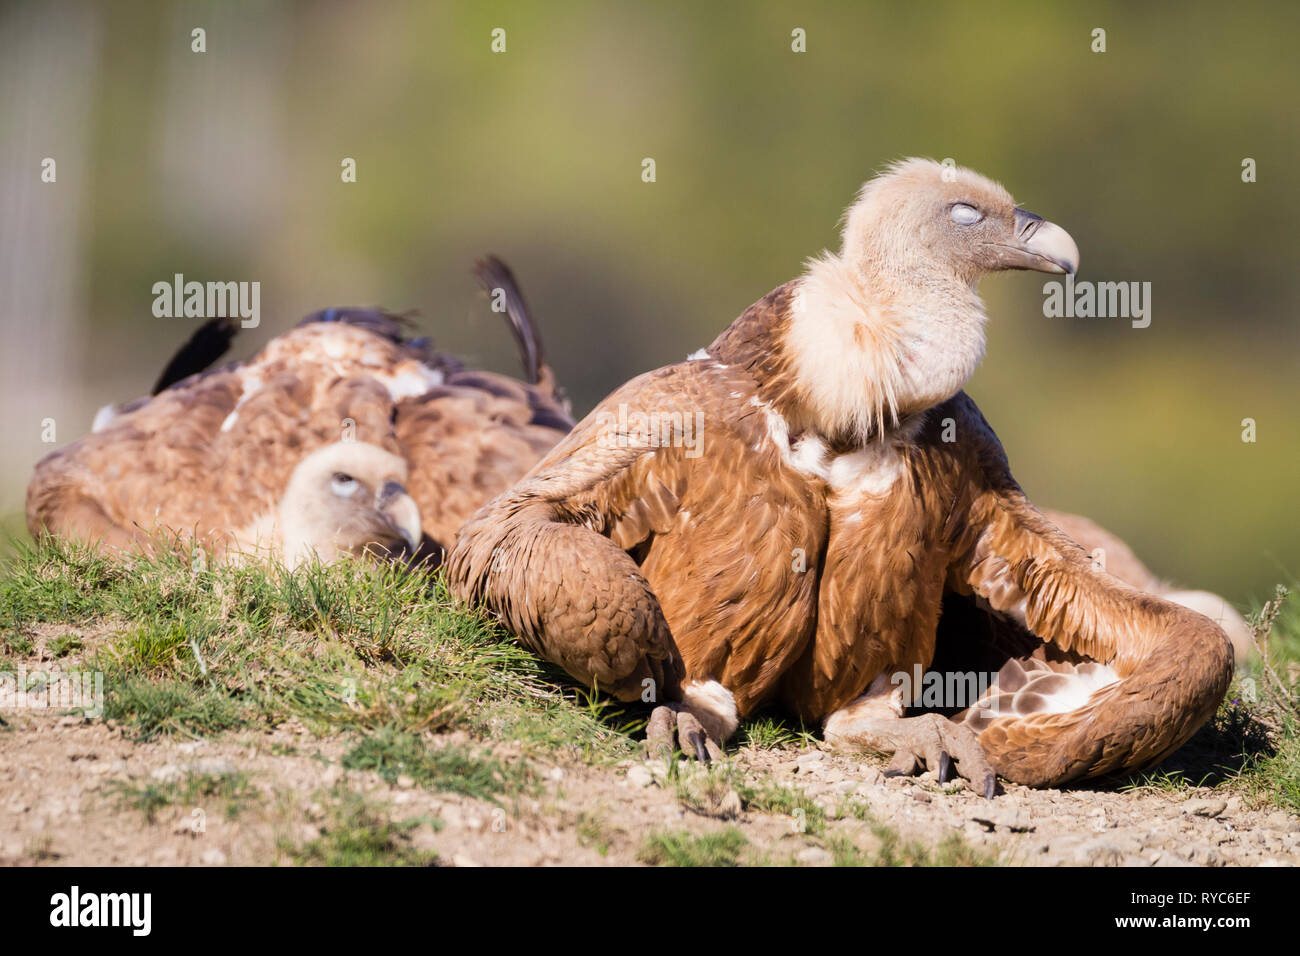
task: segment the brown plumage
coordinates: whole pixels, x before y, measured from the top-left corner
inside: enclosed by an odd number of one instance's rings
[[[995,770],[1014,781],[1045,784],[1152,763],[1182,744],[1211,713],[1227,687],[1232,665],[1227,639],[1214,623],[1177,605],[1143,594],[1104,573],[1026,500],[1010,473],[1000,443],[962,388],[982,356],[984,314],[973,286],[986,272],[1019,267],[1059,273],[1076,269],[1078,251],[1064,231],[1018,208],[1002,187],[970,171],[911,159],[867,184],[847,216],[842,251],[813,261],[804,277],[779,287],[747,310],[699,357],[637,377],[610,396],[520,482],[469,520],[448,563],[450,578],[460,595],[486,603],[533,651],[624,699],[658,700],[647,735],[654,747],[672,741],[704,758],[757,706],[778,699],[804,720],[819,721],[833,743],[894,754],[890,772],[912,772],[925,763],[946,779],[954,763],[975,790],[992,795]],[[1117,678],[1066,711],[1053,712],[1069,695],[1023,695],[1041,709],[980,724],[931,714],[909,718],[896,676],[930,665],[945,596],[1024,618],[1031,633],[1065,657],[1102,662]],[[1103,680],[1087,670],[1067,679],[1075,690]]]
[[[153,396],[101,414],[96,431],[38,462],[27,493],[28,529],[125,549],[188,538],[220,555],[267,549],[294,563],[314,551],[325,560],[343,551],[395,550],[437,559],[467,516],[525,472],[572,424],[552,385],[525,384],[495,373],[465,369],[457,359],[434,351],[426,340],[407,338],[401,319],[374,310],[332,309],[310,316],[248,360],[189,376]],[[530,352],[532,370],[548,374],[538,346]]]
[[[1155,594],[1204,614],[1224,629],[1233,646],[1235,662],[1238,666],[1245,664],[1256,652],[1249,624],[1226,598],[1212,592],[1178,587],[1155,575],[1124,541],[1086,517],[1043,508],[1045,516],[1093,556],[1095,562],[1104,570],[1133,587]]]

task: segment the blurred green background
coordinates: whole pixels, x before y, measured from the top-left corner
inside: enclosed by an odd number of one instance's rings
[[[360,303],[419,309],[421,326],[470,362],[517,374],[513,345],[468,276],[475,257],[492,250],[512,264],[542,324],[553,363],[582,413],[633,374],[683,358],[823,247],[837,245],[836,221],[861,182],[888,161],[911,154],[953,158],[1003,182],[1023,205],[1065,226],[1082,249],[1081,279],[1152,282],[1152,326],[1135,331],[1126,320],[1044,319],[1041,275],[992,276],[982,287],[990,315],[988,356],[969,388],[1004,441],[1017,476],[1036,503],[1083,512],[1127,539],[1159,574],[1248,603],[1300,569],[1296,498],[1300,482],[1300,280],[1295,269],[1300,198],[1292,170],[1300,154],[1296,4],[1097,5],[674,3],[47,3],[0,7],[0,389],[0,513],[16,529],[31,464],[54,446],[41,442],[42,419],[55,419],[58,445],[84,434],[98,405],[142,394],[197,320],[153,318],[151,284],[171,277],[262,282],[262,325],[235,344],[240,357],[317,307]],[[340,182],[342,158],[357,159],[358,183]],[[40,182],[42,158],[57,159],[57,183]],[[1242,158],[1258,161],[1258,183],[1241,182]],[[207,53],[191,52],[193,28],[206,29]],[[1240,440],[1245,417],[1257,420],[1258,442]],[[506,53],[492,53],[490,31],[506,30]],[[641,182],[644,157],[656,159],[657,182]],[[807,53],[790,51],[794,28],[806,30]],[[1096,27],[1106,29],[1106,53],[1090,51]]]

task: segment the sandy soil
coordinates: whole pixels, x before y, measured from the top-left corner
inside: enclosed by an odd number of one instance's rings
[[[534,764],[541,785],[536,795],[491,802],[425,791],[405,779],[389,785],[374,773],[343,770],[339,763],[345,742],[318,740],[292,724],[265,734],[218,742],[132,741],[100,722],[33,711],[7,711],[0,731],[0,864],[209,865],[291,862],[284,848],[316,839],[330,822],[330,803],[346,790],[362,793],[393,820],[423,819],[409,831],[409,847],[438,854],[438,862],[459,865],[633,864],[648,834],[665,829],[707,830],[736,825],[768,861],[830,864],[829,840],[842,837],[869,852],[879,841],[869,825],[854,818],[832,819],[819,837],[806,832],[788,815],[747,811],[725,793],[711,805],[693,808],[680,801],[661,761],[631,761],[612,767]],[[733,757],[748,781],[770,780],[800,790],[832,810],[850,796],[905,838],[933,846],[954,833],[1005,862],[1044,865],[1290,865],[1300,862],[1300,821],[1280,811],[1251,809],[1239,797],[1194,790],[1181,792],[1035,791],[1013,785],[992,802],[935,785],[932,778],[885,779],[873,760],[810,749],[742,750]],[[187,772],[246,779],[251,793],[231,816],[222,800],[160,807],[151,823],[143,811],[124,804],[120,789],[183,779]]]

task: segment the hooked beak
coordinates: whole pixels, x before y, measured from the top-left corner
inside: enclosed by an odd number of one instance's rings
[[[991,243],[994,258],[993,269],[1026,269],[1057,274],[1076,274],[1079,262],[1079,251],[1073,239],[1064,229],[1027,210],[1016,208],[1014,215],[1014,239],[1008,243]]]
[[[388,520],[413,552],[417,550],[422,539],[422,525],[418,507],[403,485],[396,481],[389,480],[383,484],[376,503],[379,510]]]

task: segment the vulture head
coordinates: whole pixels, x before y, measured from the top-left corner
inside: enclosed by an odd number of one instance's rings
[[[279,506],[285,561],[293,567],[315,554],[325,563],[345,553],[360,554],[368,551],[415,553],[423,535],[418,507],[406,489],[407,465],[404,459],[372,444],[357,442],[338,442],[319,449],[303,459],[294,470]]]
[[[799,286],[783,346],[801,389],[807,418],[799,424],[825,434],[859,441],[897,426],[901,419],[950,399],[965,386],[983,356],[985,314],[975,286],[989,272],[1020,268],[1064,275],[1078,270],[1078,248],[1065,230],[1017,206],[1006,188],[971,170],[916,158],[899,162],[865,184],[845,215],[841,250],[811,260]]]
[[[946,166],[927,159],[907,159],[865,184],[846,215],[842,256],[850,261],[891,270],[912,269],[928,274],[949,273],[964,282],[973,283],[989,272],[1011,269],[1025,269],[1058,274],[1076,273],[1079,260],[1078,247],[1064,229],[1017,205],[1005,187],[965,167]]]

